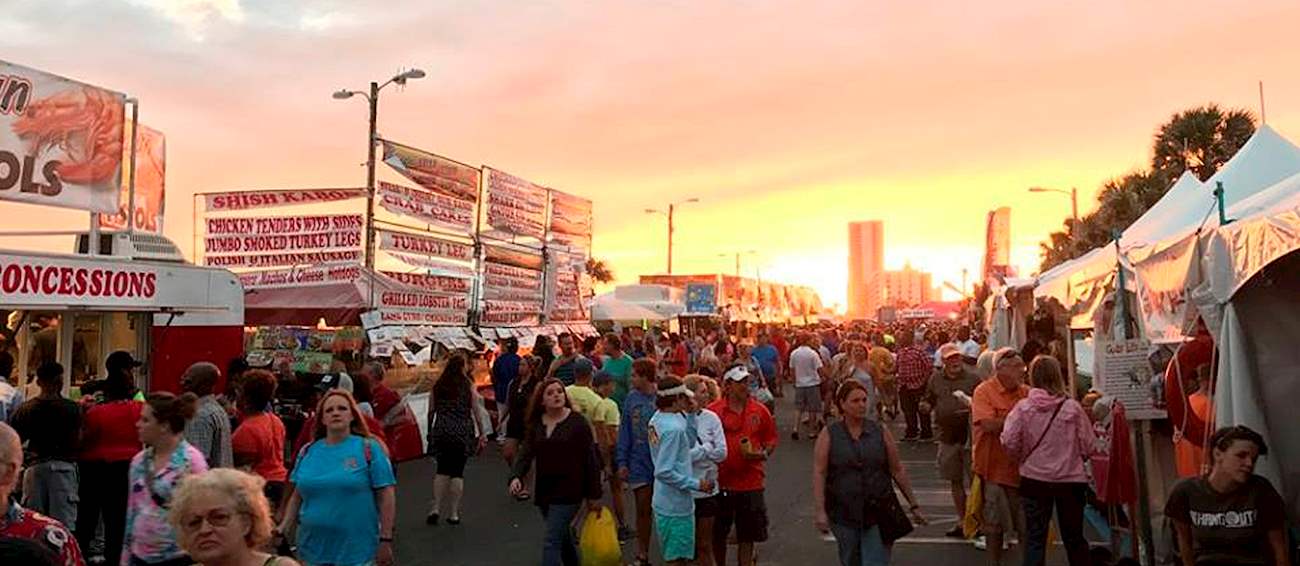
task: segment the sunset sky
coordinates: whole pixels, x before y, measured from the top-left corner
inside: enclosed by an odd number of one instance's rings
[[[1070,213],[1067,196],[1026,193],[1027,186],[1079,187],[1081,213],[1089,210],[1100,182],[1147,164],[1152,131],[1174,111],[1209,102],[1258,111],[1258,80],[1266,85],[1268,122],[1285,136],[1300,140],[1300,52],[1293,43],[1300,2],[1093,2],[1069,7],[1052,2],[827,2],[758,0],[725,2],[589,2],[245,0],[7,0],[0,23],[0,58],[124,92],[141,100],[141,120],[168,136],[167,234],[188,252],[194,191],[362,185],[366,129],[364,100],[332,101],[330,92],[385,79],[404,68],[421,67],[429,77],[382,94],[380,134],[468,163],[488,165],[595,201],[595,256],[608,260],[621,280],[664,269],[665,221],[642,210],[698,196],[679,210],[675,272],[732,272],[734,251],[757,251],[742,260],[745,275],[815,286],[827,304],[844,303],[848,221],[884,220],[887,269],[910,263],[956,284],[962,268],[979,270],[986,211],[1012,206],[1013,261],[1025,274],[1038,269],[1038,243]],[[75,229],[86,224],[80,213],[3,203],[4,230]],[[0,238],[3,248],[50,247],[30,239]]]

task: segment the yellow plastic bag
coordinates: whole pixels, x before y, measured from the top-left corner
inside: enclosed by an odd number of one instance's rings
[[[976,475],[972,481],[971,489],[966,501],[966,507],[964,516],[962,520],[962,527],[964,536],[968,539],[974,538],[978,533],[982,518],[983,496],[983,490],[980,476]]]
[[[584,519],[579,535],[579,554],[581,566],[617,566],[621,565],[622,555],[617,536],[617,529],[615,519],[612,512],[607,507],[602,507],[598,510],[589,512]]]

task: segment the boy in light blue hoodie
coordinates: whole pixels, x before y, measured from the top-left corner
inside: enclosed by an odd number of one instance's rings
[[[658,410],[650,420],[649,439],[654,465],[654,487],[652,504],[664,559],[669,564],[689,564],[695,560],[695,505],[692,490],[711,491],[713,482],[706,478],[696,479],[693,474],[690,452],[695,440],[695,433],[685,412],[690,408],[690,399],[694,394],[676,377],[668,377],[659,382],[656,404]]]

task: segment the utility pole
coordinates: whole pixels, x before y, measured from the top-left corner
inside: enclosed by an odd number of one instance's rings
[[[675,204],[669,204],[668,209],[668,230],[667,253],[667,274],[672,276],[673,245],[674,227],[674,218]]]
[[[374,210],[376,163],[377,126],[377,112],[379,88],[378,83],[371,81],[368,100],[369,104],[369,124],[368,147],[366,217],[365,221],[366,239],[365,266],[369,269],[373,269],[375,264],[376,247],[374,221]]]

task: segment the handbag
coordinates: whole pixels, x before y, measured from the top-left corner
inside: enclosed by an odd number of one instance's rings
[[[883,543],[888,545],[914,531],[914,526],[898,499],[897,495],[892,489],[889,495],[877,501],[877,506],[881,513],[877,517],[877,523]]]

